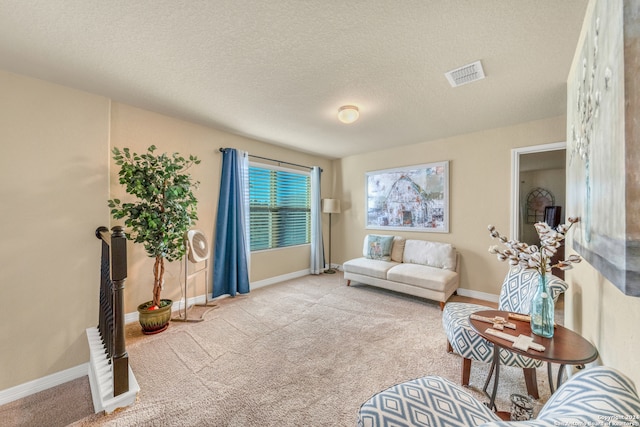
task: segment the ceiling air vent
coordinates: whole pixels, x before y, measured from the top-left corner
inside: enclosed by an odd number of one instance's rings
[[[457,87],[478,80],[483,79],[485,76],[480,60],[475,62],[450,71],[445,73],[445,75],[452,87]]]

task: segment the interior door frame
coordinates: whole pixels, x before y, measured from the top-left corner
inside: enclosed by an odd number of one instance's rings
[[[519,232],[518,232],[520,224],[520,176],[520,156],[526,154],[562,150],[566,150],[566,141],[539,145],[511,149],[511,206],[510,225],[511,223],[510,235],[512,239],[520,239]]]

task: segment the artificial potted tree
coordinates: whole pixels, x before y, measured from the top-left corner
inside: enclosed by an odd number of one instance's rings
[[[184,236],[197,220],[197,200],[192,192],[200,182],[194,181],[187,170],[201,161],[191,154],[187,159],[177,153],[169,154],[155,154],[156,147],[152,144],[144,154],[131,153],[128,148],[121,149],[113,148],[112,152],[115,163],[119,168],[119,182],[135,200],[126,202],[115,198],[107,201],[114,219],[124,219],[127,238],[136,243],[142,243],[148,256],[155,259],[153,270],[153,289],[152,300],[138,305],[139,319],[144,334],[158,333],[166,329],[170,321],[172,300],[160,298],[164,282],[165,260],[169,262],[181,260],[186,252]]]

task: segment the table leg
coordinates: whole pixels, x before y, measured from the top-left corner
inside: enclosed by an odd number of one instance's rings
[[[552,373],[552,366],[551,362],[547,362],[548,381],[549,381],[550,392],[552,395],[555,391],[554,386],[553,376]],[[560,378],[559,376],[558,379]]]
[[[493,356],[492,358],[492,362],[490,366],[490,369],[486,378],[483,388],[484,393],[488,396],[486,397],[490,397],[487,391],[488,386],[490,382],[492,376],[494,372],[495,365]]]
[[[564,376],[565,364],[560,364],[557,376],[555,388],[554,387],[554,383],[552,373],[552,367],[550,362],[547,362],[548,377],[550,390],[551,394],[552,394],[562,385]]]
[[[558,375],[557,380],[557,384],[556,389],[557,389],[562,385],[564,374],[565,365],[563,364],[562,363],[559,367]]]
[[[498,384],[499,380],[500,360],[500,349],[496,346],[494,346],[494,352],[492,364],[490,372],[494,372],[494,377],[493,388],[489,403],[487,405],[491,410],[498,411],[495,405],[495,401],[497,394]]]

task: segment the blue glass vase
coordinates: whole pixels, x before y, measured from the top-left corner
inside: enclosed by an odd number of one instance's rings
[[[554,333],[554,300],[547,285],[547,277],[543,274],[539,274],[538,285],[531,302],[530,321],[532,333],[547,338],[553,337]]]

